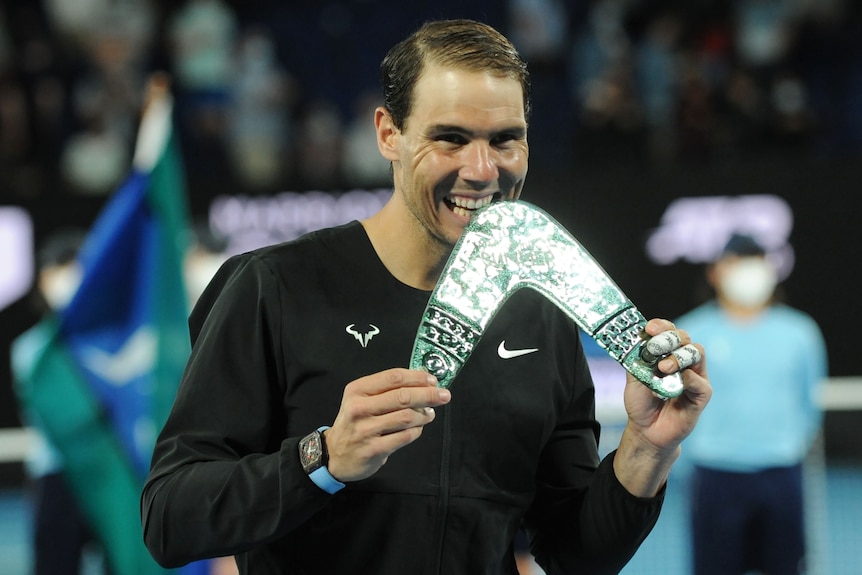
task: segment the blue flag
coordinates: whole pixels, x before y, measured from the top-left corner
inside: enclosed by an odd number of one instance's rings
[[[79,290],[62,315],[60,330],[69,351],[101,403],[136,474],[146,477],[156,433],[164,422],[190,351],[186,319],[188,307],[182,274],[182,239],[186,231],[181,204],[184,200],[176,156],[168,154],[149,172],[135,170],[116,194],[96,223],[82,250],[80,259],[84,274]]]
[[[150,556],[142,541],[139,501],[157,433],[165,422],[190,351],[187,323],[188,305],[183,276],[183,264],[188,226],[184,178],[177,145],[173,137],[169,94],[151,100],[141,122],[133,169],[100,214],[83,245],[79,257],[83,272],[81,284],[68,306],[55,318],[47,318],[40,327],[46,335],[40,355],[20,389],[24,406],[40,419],[46,434],[63,456],[65,474],[104,549],[113,575],[144,575],[165,573]],[[205,573],[205,563],[182,571]]]

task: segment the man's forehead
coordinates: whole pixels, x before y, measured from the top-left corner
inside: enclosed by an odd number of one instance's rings
[[[446,77],[454,80],[481,77],[492,78],[502,82],[511,82],[520,88],[521,86],[520,80],[513,74],[508,74],[501,71],[490,68],[485,68],[454,64],[450,64],[426,60],[422,64],[420,72],[417,78],[417,84],[426,81],[433,81],[442,77]]]
[[[524,96],[520,83],[514,78],[489,71],[439,66],[425,68],[417,81],[413,98],[412,114],[445,114],[480,113],[485,116],[489,114],[512,119],[517,118],[524,120]]]

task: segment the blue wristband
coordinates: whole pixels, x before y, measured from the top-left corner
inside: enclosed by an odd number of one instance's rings
[[[333,477],[326,466],[322,466],[311,473],[308,476],[316,485],[329,494],[333,494],[344,488],[345,484],[339,481]],[[317,430],[322,433],[324,430],[329,429],[329,426],[321,426]]]
[[[333,494],[345,487],[345,484],[338,481],[332,476],[326,467],[320,467],[307,476],[316,484],[316,485],[329,494]]]

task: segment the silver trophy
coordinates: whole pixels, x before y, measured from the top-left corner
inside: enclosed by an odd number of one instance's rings
[[[667,399],[681,395],[683,388],[680,373],[664,376],[656,371],[655,365],[660,358],[646,351],[645,318],[586,250],[557,222],[542,210],[522,201],[505,201],[492,204],[479,210],[474,214],[455,247],[425,309],[412,350],[410,368],[424,369],[436,376],[441,387],[449,387],[468,359],[491,319],[511,294],[522,288],[531,288],[542,294],[568,315],[613,358],[660,397]]]

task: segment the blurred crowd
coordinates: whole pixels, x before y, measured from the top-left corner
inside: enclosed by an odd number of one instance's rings
[[[376,151],[371,112],[379,99],[377,67],[386,47],[427,18],[465,16],[484,20],[510,35],[532,68],[534,110],[531,119],[531,162],[542,169],[605,168],[625,162],[659,166],[736,161],[781,154],[831,158],[858,158],[862,145],[862,5],[852,0],[453,0],[403,2],[396,0],[289,1],[167,0],[4,0],[0,8],[0,200],[52,198],[61,193],[105,197],[128,171],[146,77],[154,70],[167,70],[173,78],[179,133],[193,200],[205,200],[219,193],[270,193],[287,189],[348,189],[388,184],[388,167]]]

